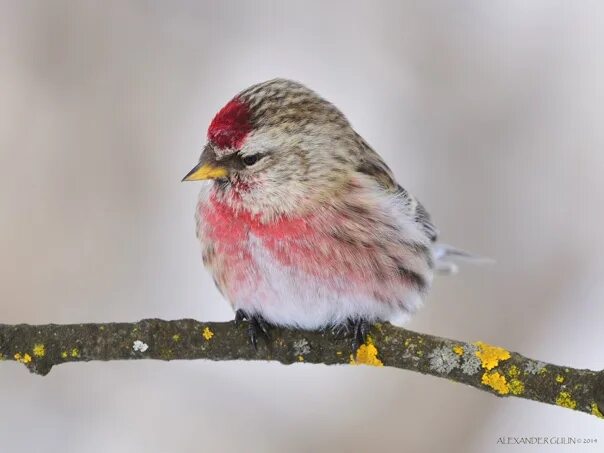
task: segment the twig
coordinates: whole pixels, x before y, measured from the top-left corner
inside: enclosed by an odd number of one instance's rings
[[[499,396],[513,396],[556,405],[604,418],[604,371],[599,372],[559,366],[530,359],[505,349],[480,342],[470,343],[446,339],[398,328],[387,323],[374,325],[368,341],[351,354],[350,338],[340,338],[330,331],[315,332],[273,329],[271,342],[260,342],[257,352],[248,342],[246,325],[235,326],[233,322],[219,323],[204,323],[189,319],[170,321],[147,319],[134,323],[80,324],[64,325],[8,325],[0,324],[0,360],[15,360],[26,365],[31,372],[42,375],[48,374],[53,366],[69,362],[149,359],[170,360],[186,359],[233,360],[273,360],[283,363],[362,364],[400,368],[440,377],[472,386]]]

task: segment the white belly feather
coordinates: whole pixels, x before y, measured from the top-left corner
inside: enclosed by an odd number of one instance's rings
[[[277,261],[257,237],[249,235],[249,250],[258,275],[262,276],[258,287],[238,294],[240,302],[234,300],[234,308],[260,314],[269,322],[274,324],[312,330],[342,323],[349,319],[366,319],[370,321],[389,320],[399,323],[407,319],[410,313],[416,310],[421,303],[421,296],[414,288],[404,289],[408,293],[400,296],[406,300],[405,309],[379,301],[358,292],[351,292],[349,283],[345,277],[323,279],[307,275],[294,266],[287,266]]]

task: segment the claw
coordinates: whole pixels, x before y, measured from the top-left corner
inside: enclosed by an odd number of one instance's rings
[[[352,347],[354,352],[363,344],[367,343],[367,339],[371,329],[371,325],[368,320],[362,319],[358,319],[353,321],[354,335],[352,343]]]
[[[270,340],[271,339],[270,330],[270,324],[268,324],[264,318],[260,317],[256,317],[256,322],[266,340]]]
[[[371,326],[367,320],[359,320],[356,325],[356,337],[357,339],[361,344],[366,342],[369,333],[371,328]]]
[[[251,343],[255,350],[257,350],[257,345],[258,329],[253,319],[251,320],[248,329],[248,335],[250,343]]]
[[[270,330],[271,326],[261,315],[251,315],[240,309],[236,311],[235,318],[235,325],[240,325],[243,320],[248,320],[249,324],[247,330],[249,341],[256,351],[257,350],[258,338],[263,337],[267,342],[271,340]]]

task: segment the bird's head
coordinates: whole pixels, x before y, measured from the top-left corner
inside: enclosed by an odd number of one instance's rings
[[[333,195],[348,179],[358,161],[362,139],[354,132],[344,115],[334,106],[303,85],[289,80],[275,79],[252,86],[238,94],[217,113],[209,126],[206,144],[197,165],[185,176],[184,181],[213,180],[216,196],[235,207],[266,218],[273,218],[279,215],[293,215],[302,214]]]

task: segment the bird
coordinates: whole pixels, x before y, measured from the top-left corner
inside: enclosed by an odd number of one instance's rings
[[[366,341],[372,325],[378,322],[404,323],[421,305],[431,285],[435,272],[453,272],[457,267],[450,259],[470,257],[466,252],[438,243],[438,231],[425,207],[397,182],[392,171],[376,151],[355,131],[346,117],[336,106],[299,82],[278,78],[250,86],[236,95],[221,108],[211,121],[207,133],[207,140],[198,162],[182,181],[203,181],[195,213],[197,237],[201,243],[202,259],[219,290],[234,308],[236,324],[247,319],[249,339],[255,348],[259,337],[269,338],[273,326],[309,330],[331,329],[352,334],[354,344],[358,345]]]

